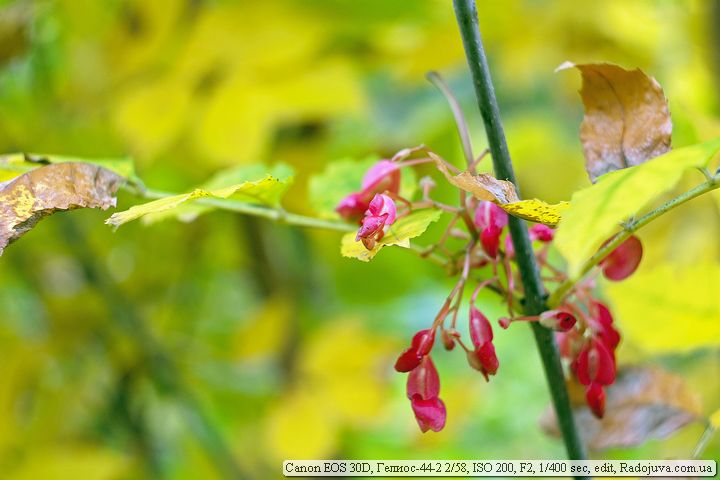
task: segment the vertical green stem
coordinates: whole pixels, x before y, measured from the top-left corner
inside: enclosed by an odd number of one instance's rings
[[[454,0],[455,11],[480,110],[484,123],[496,176],[510,181],[517,185],[503,129],[479,29],[475,0]],[[586,455],[575,425],[566,387],[558,350],[551,331],[533,322],[532,329],[542,361],[553,403],[569,458],[575,460],[585,459]],[[527,315],[536,315],[546,310],[545,293],[540,277],[539,271],[525,223],[521,219],[510,216],[509,226],[521,279],[525,291],[524,308]]]

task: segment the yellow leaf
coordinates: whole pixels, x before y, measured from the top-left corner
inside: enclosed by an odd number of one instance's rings
[[[289,184],[290,178],[282,181],[268,174],[264,178],[256,181],[248,181],[227,187],[207,190],[198,188],[188,193],[166,197],[142,204],[136,205],[125,211],[113,214],[105,223],[116,227],[151,214],[159,214],[174,209],[187,202],[208,197],[220,199],[226,199],[231,198],[257,204],[275,204]]]
[[[338,442],[338,424],[335,417],[328,414],[321,396],[310,390],[290,391],[283,400],[277,404],[268,416],[265,441],[271,456],[278,460],[293,458],[329,458],[334,452]]]
[[[361,322],[348,318],[338,318],[316,333],[307,346],[306,354],[302,356],[300,368],[327,403],[328,407],[341,420],[360,426],[366,425],[376,419],[385,404],[387,383],[386,378],[382,373],[391,354],[389,342],[384,341],[363,328]]]
[[[279,297],[273,297],[268,299],[258,311],[252,315],[248,323],[236,333],[234,343],[234,354],[244,359],[276,355],[280,352],[289,332],[288,326],[293,312],[293,304],[287,298]]]
[[[42,449],[33,451],[7,478],[11,480],[34,480],[38,479],[49,480],[81,479],[108,480],[123,478],[128,467],[128,462],[123,456],[108,449],[102,449],[98,447],[75,445],[56,446],[52,449]]]
[[[594,185],[574,193],[569,206],[564,214],[555,239],[555,245],[568,262],[570,277],[577,276],[584,261],[588,259],[606,239],[619,230],[621,223],[630,217],[638,215],[643,207],[676,185],[686,170],[696,167],[706,167],[720,149],[720,137],[710,141],[673,150],[652,160],[633,167],[618,170],[602,175]]]
[[[113,119],[116,127],[120,133],[138,153],[141,158],[151,159],[168,147],[178,138],[185,124],[191,105],[191,91],[189,86],[178,80],[170,79],[151,83],[144,83],[120,96],[116,105]]]
[[[570,206],[569,202],[560,202],[556,204],[549,204],[541,200],[534,199],[523,200],[507,204],[500,204],[501,208],[511,215],[530,221],[547,225],[555,228],[560,221],[563,212]]]
[[[720,277],[720,264],[699,263],[686,266],[665,264],[653,269],[640,270],[621,283],[608,283],[606,289],[617,315],[623,333],[628,340],[650,354],[688,351],[705,347],[715,347],[720,345],[720,298],[717,293],[717,282]]]

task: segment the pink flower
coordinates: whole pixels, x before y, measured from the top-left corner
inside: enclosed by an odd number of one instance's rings
[[[596,331],[597,336],[601,339],[613,354],[619,344],[621,339],[620,334],[613,326],[613,318],[607,306],[599,302],[593,302],[591,306],[591,313],[595,321],[593,327]]]
[[[534,240],[538,240],[544,243],[553,241],[555,231],[551,228],[543,224],[534,224],[529,230],[530,239],[534,241]]]
[[[382,239],[389,226],[395,222],[396,218],[396,206],[394,201],[388,196],[384,194],[376,194],[369,205],[356,236],[356,241],[362,241],[366,248],[370,250],[374,248],[376,242]]]
[[[482,230],[480,238],[483,249],[490,258],[496,258],[498,254],[500,241],[500,237],[503,230],[493,225]]]
[[[476,209],[475,214],[474,223],[481,232],[480,239],[483,249],[490,258],[496,258],[499,250],[500,239],[503,229],[508,224],[508,217],[506,212],[497,205],[489,201],[481,201]]]
[[[352,193],[343,198],[335,209],[338,214],[343,218],[350,221],[360,219],[368,208],[375,194],[386,192],[390,192],[395,194],[399,193],[401,174],[398,164],[387,160],[381,160],[371,167],[366,173],[362,181],[361,191]]]
[[[423,434],[429,430],[437,432],[444,428],[446,420],[446,408],[442,400],[438,397],[427,399],[423,399],[418,395],[414,395],[411,399],[411,406],[417,422]]]
[[[609,385],[614,382],[616,373],[615,358],[604,342],[596,338],[592,338],[580,352],[574,363],[574,369],[579,382],[583,385],[587,386],[593,383],[598,383],[602,385]]]
[[[475,307],[471,305],[470,314],[469,326],[471,341],[476,349],[467,352],[468,362],[471,367],[481,372],[487,381],[489,375],[495,375],[498,369],[499,364],[493,343],[493,333],[491,325],[487,318]]]
[[[407,383],[407,395],[411,402],[411,406],[417,422],[422,432],[427,432],[428,430],[439,431],[444,427],[446,419],[446,408],[439,396],[440,389],[439,376],[430,356],[426,354],[418,366],[409,373]]]
[[[608,280],[618,281],[622,280],[630,276],[637,268],[642,258],[643,251],[642,244],[636,236],[631,236],[612,251],[600,264],[604,275]]]
[[[495,227],[501,231],[508,223],[508,217],[506,212],[500,207],[494,203],[489,201],[481,201],[476,209],[475,214],[474,223],[478,229],[483,230],[489,227]]]
[[[371,167],[366,173],[362,181],[362,191],[381,193],[387,191],[394,193],[399,193],[401,174],[398,164],[389,160],[381,160]]]

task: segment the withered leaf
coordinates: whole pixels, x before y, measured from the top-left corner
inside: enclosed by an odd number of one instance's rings
[[[59,210],[68,210],[85,207],[106,209],[116,204],[115,193],[125,179],[110,170],[88,163],[59,163],[44,166],[28,172],[6,182],[0,183],[0,255],[6,246],[34,227],[39,220]]]
[[[684,380],[679,376],[657,368],[636,366],[620,369],[615,383],[606,389],[607,398],[604,418],[600,421],[592,415],[584,400],[584,388],[575,381],[568,383],[576,424],[585,444],[594,452],[612,448],[637,446],[649,440],[666,438],[679,429],[693,421],[702,420],[701,406],[698,397],[686,387]],[[545,432],[554,436],[560,436],[553,408],[548,408],[542,417],[540,423]]]
[[[442,160],[436,154],[428,153],[436,162],[438,168],[444,175],[450,183],[465,191],[469,192],[477,199],[496,203],[508,213],[516,217],[554,227],[558,225],[563,211],[569,207],[569,202],[561,202],[557,204],[549,204],[539,199],[520,200],[513,183],[503,180],[499,180],[489,174],[482,173],[474,175],[467,171],[462,172],[457,175],[452,175]]]
[[[452,175],[448,170],[444,163],[437,155],[430,153],[429,155],[434,159],[438,168],[444,175],[450,183],[465,191],[469,192],[478,199],[503,204],[515,202],[519,200],[515,187],[511,182],[497,179],[491,175],[482,173],[474,175],[469,172],[465,171],[457,175]]]
[[[579,131],[586,161],[586,171],[593,182],[601,175],[611,171],[640,164],[670,150],[672,126],[668,105],[662,89],[658,82],[638,69],[626,70],[616,65],[606,63],[594,64],[575,64],[566,61],[555,70],[559,71],[575,67],[581,72],[582,78],[581,96],[584,104],[585,114]]]

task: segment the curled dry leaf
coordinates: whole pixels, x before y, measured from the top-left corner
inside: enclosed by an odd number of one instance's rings
[[[688,389],[681,377],[658,368],[644,367],[621,368],[615,383],[608,388],[607,393],[605,416],[601,421],[595,418],[584,403],[584,388],[574,381],[568,385],[574,410],[575,419],[580,433],[590,450],[599,451],[611,448],[637,446],[649,440],[666,438],[679,429],[693,421],[702,420],[701,406],[698,397]],[[540,420],[543,430],[553,436],[560,436],[554,411],[549,407]]]
[[[570,206],[568,202],[561,202],[557,204],[549,204],[541,200],[536,199],[520,200],[513,183],[505,180],[499,180],[489,174],[482,173],[474,175],[467,171],[462,172],[457,175],[452,175],[442,160],[436,154],[428,153],[436,162],[438,168],[444,175],[450,183],[465,191],[470,192],[476,199],[495,202],[508,213],[517,217],[534,222],[541,223],[555,228],[560,220],[563,211]]]
[[[608,172],[640,164],[670,150],[672,126],[668,105],[662,89],[657,81],[640,70],[626,70],[614,64],[574,64],[566,61],[555,70],[558,71],[573,68],[580,70],[583,82],[580,93],[584,104],[585,114],[580,130],[580,138],[583,146],[588,174],[593,182],[600,176]]]
[[[28,172],[6,182],[0,184],[0,255],[6,246],[34,227],[39,220],[59,210],[68,210],[85,207],[106,209],[116,205],[115,193],[124,180],[121,176],[105,168],[87,163],[59,163],[44,166]]]

